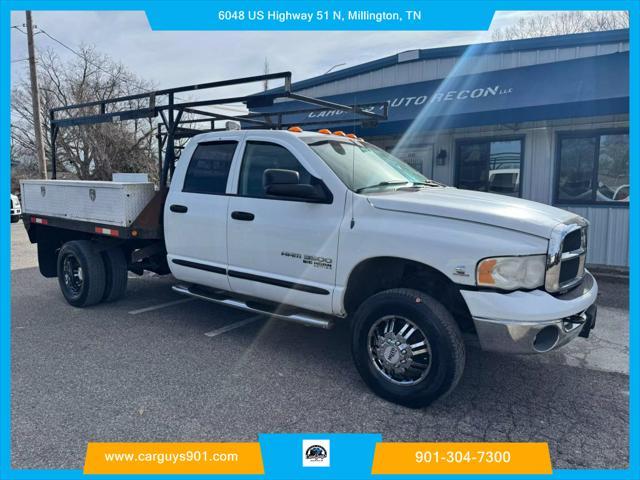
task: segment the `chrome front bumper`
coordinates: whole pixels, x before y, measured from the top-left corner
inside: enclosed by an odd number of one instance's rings
[[[513,292],[505,295],[495,292],[462,292],[472,315],[481,346],[484,350],[518,354],[541,353],[547,352],[566,344],[579,335],[586,337],[595,324],[597,309],[595,303],[598,290],[596,280],[587,271],[583,283],[566,294],[554,296],[542,291],[526,292]]]

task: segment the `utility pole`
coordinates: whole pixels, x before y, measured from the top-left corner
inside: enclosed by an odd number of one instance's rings
[[[269,58],[265,57],[263,70],[265,75],[267,75],[271,72],[268,71],[270,70],[269,65],[268,59]],[[264,80],[263,85],[263,90],[266,91],[268,90],[268,80]]]
[[[36,153],[38,160],[40,175],[43,179],[47,179],[47,168],[43,141],[42,136],[40,114],[40,103],[38,87],[35,54],[33,27],[31,11],[26,10],[26,22],[28,45],[28,53],[30,76],[32,103]]]

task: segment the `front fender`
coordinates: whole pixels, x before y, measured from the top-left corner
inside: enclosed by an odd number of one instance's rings
[[[548,239],[516,231],[468,221],[403,212],[387,211],[374,208],[361,198],[354,202],[354,224],[352,229],[348,214],[341,228],[339,256],[336,275],[336,289],[334,297],[334,311],[343,311],[343,299],[349,277],[358,264],[368,259],[376,257],[395,257],[422,263],[442,273],[453,282],[462,286],[475,286],[475,271],[478,261],[484,258],[496,256],[547,254]]]

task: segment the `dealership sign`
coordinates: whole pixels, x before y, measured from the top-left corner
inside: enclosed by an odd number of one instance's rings
[[[431,95],[405,96],[392,98],[388,98],[381,101],[388,103],[390,109],[397,108],[405,108],[415,106],[420,106],[433,103],[471,100],[489,96],[504,95],[513,93],[513,88],[506,88],[499,85],[494,86],[480,87],[481,88],[441,91],[437,91]],[[323,110],[318,112],[310,112],[307,118],[317,118],[330,117],[345,114],[343,110]],[[383,105],[376,106],[362,109],[369,111],[383,110]]]
[[[365,129],[367,133],[390,133],[404,129],[419,116],[425,128],[450,128],[476,125],[499,124],[558,118],[569,118],[594,115],[625,113],[629,112],[629,55],[625,52],[500,70],[469,75],[451,76],[443,79],[392,86],[324,97],[325,100],[345,105],[358,105],[377,113],[383,112],[382,102],[388,102],[388,118],[378,126]],[[272,105],[250,108],[254,112],[282,113],[282,123],[321,126],[323,121],[353,123],[363,117],[335,109],[320,109],[309,112],[310,105],[297,101],[284,101]],[[308,110],[300,113],[283,113],[291,110]]]

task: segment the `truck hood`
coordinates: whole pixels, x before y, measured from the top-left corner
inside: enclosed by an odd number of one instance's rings
[[[549,238],[554,227],[560,223],[564,223],[579,217],[574,213],[535,202],[507,196],[459,189],[451,187],[433,187],[414,191],[399,191],[367,196],[368,200],[373,207],[385,210],[411,213],[449,218],[478,223],[514,230],[545,238]]]

